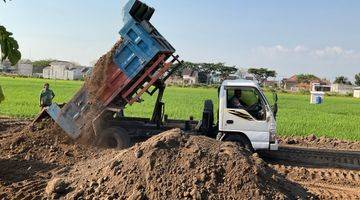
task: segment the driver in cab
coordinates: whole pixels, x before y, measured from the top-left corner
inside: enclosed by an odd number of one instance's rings
[[[241,100],[241,90],[236,90],[234,91],[234,95],[230,100],[230,107],[236,109],[245,109],[246,104]]]

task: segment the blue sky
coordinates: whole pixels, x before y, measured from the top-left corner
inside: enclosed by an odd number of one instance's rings
[[[173,45],[183,59],[195,62],[222,62],[244,68],[253,67],[266,67],[274,69],[278,72],[279,77],[289,76],[296,73],[312,73],[322,77],[333,79],[338,75],[344,75],[352,79],[355,73],[360,73],[360,1],[356,0],[305,0],[299,1],[289,0],[170,0],[145,0],[145,2],[157,9],[151,21],[157,28]],[[96,60],[112,46],[119,37],[118,32],[122,24],[121,6],[125,4],[123,0],[78,0],[74,1],[68,0],[57,1],[41,0],[13,0],[5,4],[1,2],[0,9],[0,23],[6,26],[9,31],[13,32],[20,45],[24,58],[38,59],[51,58],[74,61],[86,65]]]

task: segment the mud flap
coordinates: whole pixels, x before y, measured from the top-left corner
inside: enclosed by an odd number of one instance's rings
[[[56,123],[73,139],[75,139],[79,137],[80,133],[80,131],[75,122],[73,119],[66,118],[66,115],[63,115],[60,107],[55,103],[53,103],[53,104],[45,109],[45,110]]]

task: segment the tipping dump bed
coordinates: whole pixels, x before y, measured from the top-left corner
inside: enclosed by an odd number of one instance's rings
[[[89,115],[89,109],[92,105],[96,104],[99,109],[91,113],[91,120],[97,118],[105,109],[123,109],[126,104],[132,104],[140,99],[142,94],[146,92],[152,95],[155,91],[149,91],[149,88],[154,85],[157,81],[164,81],[171,72],[170,67],[175,61],[180,62],[173,54],[175,50],[171,45],[156,29],[149,21],[155,10],[136,0],[130,0],[124,9],[125,13],[125,24],[120,31],[122,40],[121,44],[117,47],[112,56],[112,60],[107,67],[105,85],[99,85],[99,91],[95,95],[95,102],[90,102],[89,97],[89,91],[85,84],[72,99],[61,110],[55,103],[46,110],[54,120],[73,138],[77,138],[81,133],[81,129],[92,122],[84,115]]]

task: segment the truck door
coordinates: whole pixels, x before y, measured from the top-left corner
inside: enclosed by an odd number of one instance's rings
[[[224,94],[222,98],[222,124],[222,128],[224,132],[244,133],[250,140],[252,144],[255,149],[262,148],[267,148],[269,144],[269,119],[270,111],[264,98],[260,91],[256,88],[252,87],[230,87],[225,89]]]

